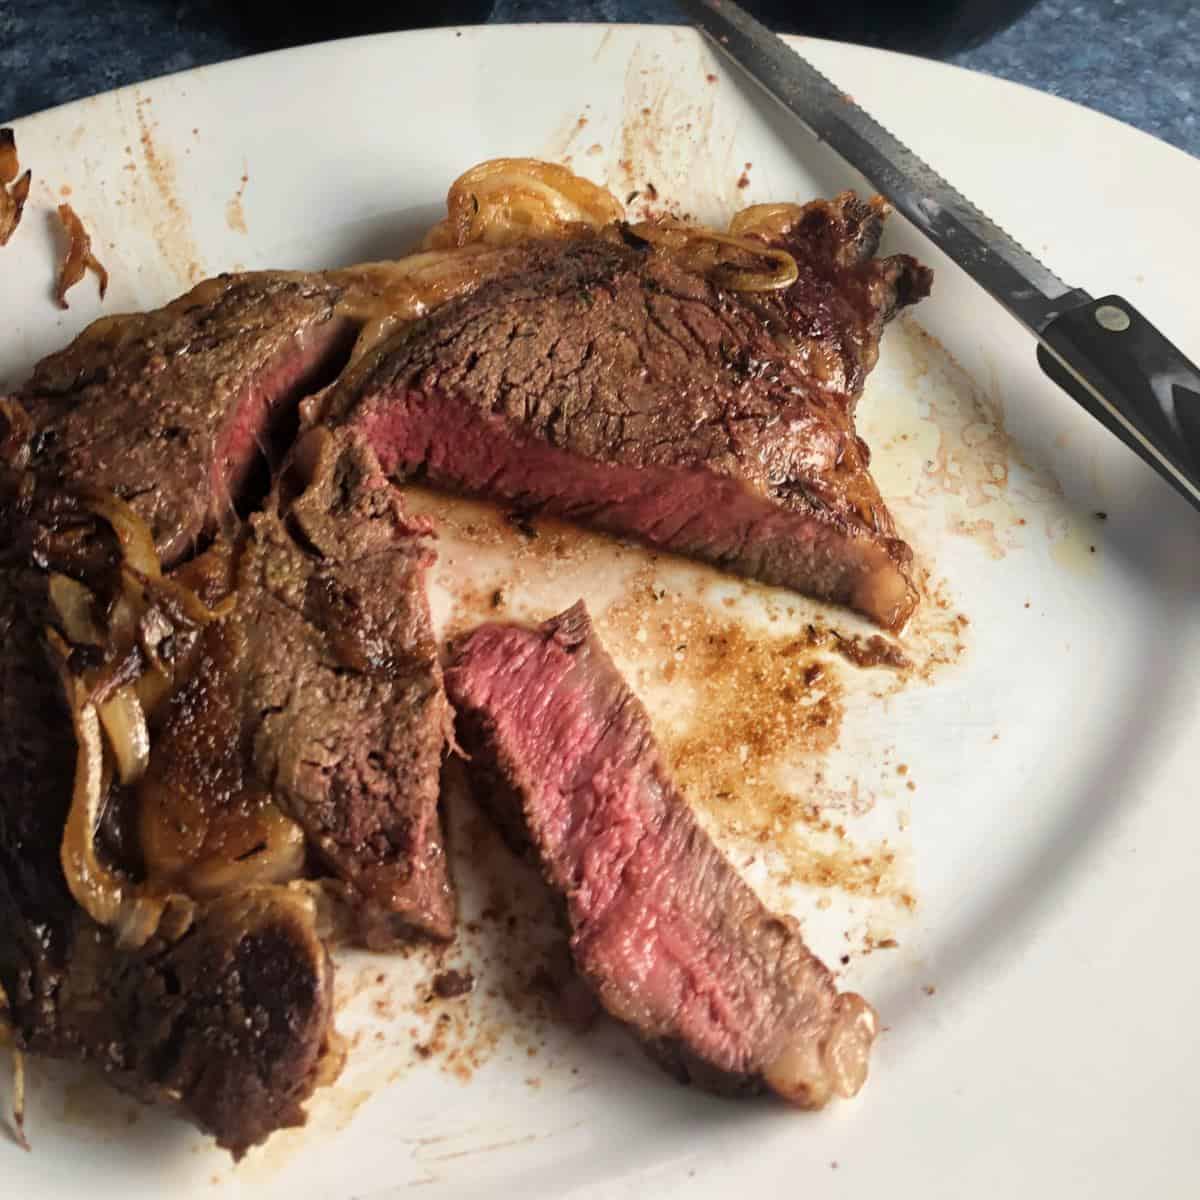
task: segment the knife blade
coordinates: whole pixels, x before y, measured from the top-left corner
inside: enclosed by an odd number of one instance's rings
[[[1037,359],[1045,374],[1138,454],[1193,505],[1200,510],[1200,370],[1127,300],[1115,294],[1095,299],[1087,291],[1066,284],[790,46],[730,0],[679,0],[679,5],[713,46],[867,179],[897,209],[1037,338]]]

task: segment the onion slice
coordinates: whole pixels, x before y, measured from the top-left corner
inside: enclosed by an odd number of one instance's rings
[[[67,883],[77,903],[100,925],[111,926],[118,915],[123,897],[122,883],[98,861],[94,838],[102,816],[104,766],[99,717],[95,705],[87,699],[85,685],[68,668],[70,649],[55,629],[46,628],[46,636],[57,659],[75,736],[77,749],[73,791],[60,853],[61,863]]]
[[[9,127],[0,128],[0,185],[9,185],[16,178],[19,172],[19,160],[17,154],[14,131]]]
[[[104,644],[104,636],[95,619],[93,606],[95,597],[89,589],[71,577],[58,573],[52,573],[48,582],[49,599],[62,625],[64,632],[71,643],[98,646]]]
[[[145,772],[149,761],[150,741],[146,718],[138,693],[132,685],[127,684],[116,689],[110,697],[97,706],[98,715],[113,753],[120,782],[126,786],[137,782]]]
[[[752,205],[736,213],[731,220],[728,232],[735,237],[756,236],[768,242],[779,240],[804,217],[804,206],[794,203],[784,202]]]
[[[0,186],[0,246],[6,245],[16,230],[20,222],[31,185],[31,172],[27,170],[10,189]]]
[[[624,232],[641,242],[648,242],[682,258],[690,268],[707,275],[719,286],[731,291],[760,292],[783,290],[795,283],[799,276],[798,264],[789,252],[766,244],[757,238],[719,232],[705,227],[691,226],[675,221],[650,221],[622,227]],[[769,270],[758,270],[735,265],[722,259],[719,251],[724,246],[769,262],[773,267]]]
[[[235,590],[210,608],[197,593],[185,584],[166,576],[158,576],[149,581],[151,591],[159,598],[165,600],[193,625],[202,626],[219,621],[230,615],[236,606],[237,594]]]
[[[95,837],[102,816],[106,787],[103,750],[97,706],[87,697],[85,684],[68,669],[69,648],[55,629],[47,627],[45,634],[56,659],[70,712],[77,746],[74,787],[59,856],[68,887],[77,903],[98,925],[113,929],[120,949],[139,949],[157,930],[167,902],[165,898],[136,895],[123,880],[101,863],[96,852]]]
[[[68,203],[58,205],[58,214],[68,241],[67,250],[60,269],[55,299],[63,310],[69,307],[66,298],[67,291],[82,279],[86,270],[90,269],[98,276],[99,294],[102,300],[108,287],[108,272],[91,251],[91,240],[80,219]]]
[[[796,282],[799,276],[798,265],[792,255],[784,250],[763,245],[753,240],[705,231],[702,236],[721,245],[731,246],[766,259],[774,265],[774,270],[767,272],[734,267],[727,263],[720,263],[712,269],[713,281],[729,290],[747,292],[762,292],[784,290]]]
[[[85,484],[80,490],[85,508],[109,524],[117,538],[125,562],[143,575],[155,579],[161,577],[161,567],[150,529],[129,504],[113,493]]]
[[[357,934],[359,919],[347,885],[340,881],[330,878],[296,880],[286,885],[290,892],[304,899],[313,916],[318,937],[328,945],[334,946],[350,942]]]
[[[621,219],[624,209],[610,191],[577,175],[565,167],[529,158],[500,158],[479,163],[454,181],[447,196],[447,217],[432,228],[426,236],[422,248],[430,251],[481,243],[501,246],[533,237],[561,237],[588,230],[596,231]]]

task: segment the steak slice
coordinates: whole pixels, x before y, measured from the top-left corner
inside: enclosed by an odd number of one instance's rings
[[[22,1050],[98,1064],[112,1082],[144,1100],[176,1108],[238,1156],[279,1127],[303,1123],[303,1103],[319,1083],[328,1082],[336,1063],[330,965],[307,904],[281,889],[250,890],[200,907],[189,930],[173,945],[158,937],[133,954],[116,949],[111,933],[97,926],[76,906],[63,875],[58,852],[71,794],[75,747],[64,701],[40,640],[45,615],[44,578],[21,567],[0,571],[0,868],[0,984],[7,1002],[0,1012]]]
[[[633,233],[527,245],[523,269],[487,283],[404,330],[331,391],[327,412],[363,431],[390,475],[423,475],[436,484],[547,512],[712,562],[728,570],[854,607],[888,628],[901,627],[917,603],[908,569],[911,559],[867,470],[870,452],[855,432],[852,411],[877,356],[883,324],[898,309],[928,294],[931,274],[905,255],[875,260],[883,210],[846,195],[798,208],[773,231],[771,245],[794,256],[800,275],[784,292],[727,291]]]
[[[337,308],[344,291],[320,275],[259,272],[211,278],[156,312],[100,318],[68,347],[40,362],[20,397],[35,426],[30,466],[51,481],[84,481],[122,497],[149,524],[162,561],[170,566],[226,521],[260,456],[294,436],[297,400],[331,381],[346,362],[359,326]]]
[[[699,826],[689,806],[667,775],[644,710],[595,636],[582,603],[534,630],[498,625],[482,626],[459,647],[445,677],[481,792],[511,830],[515,818],[529,839],[551,886],[564,898],[574,961],[609,1013],[632,1028],[679,1077],[719,1091],[757,1090],[763,1085],[802,1107],[820,1107],[835,1093],[853,1096],[864,1082],[877,1018],[858,995],[838,992],[830,973],[805,947],[795,919],[770,913]]]
[[[423,582],[432,557],[425,525],[406,518],[394,488],[383,476],[372,452],[353,437],[317,430],[299,443],[263,511],[255,515],[238,564],[236,602],[232,615],[208,627],[192,676],[170,700],[139,793],[144,846],[152,847],[150,869],[168,873],[182,890],[197,894],[212,876],[206,857],[217,855],[215,878],[228,877],[228,828],[271,802],[301,826],[323,869],[344,882],[359,941],[381,949],[418,932],[446,940],[452,936],[455,912],[438,812],[440,763],[451,724]]]

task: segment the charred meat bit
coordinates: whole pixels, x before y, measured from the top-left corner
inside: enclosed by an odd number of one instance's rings
[[[433,980],[433,992],[439,999],[450,999],[460,997],[472,992],[475,982],[471,971],[448,970],[438,974]]]

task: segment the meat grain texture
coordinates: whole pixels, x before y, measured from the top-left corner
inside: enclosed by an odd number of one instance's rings
[[[179,1110],[238,1156],[276,1128],[303,1123],[303,1103],[337,1057],[332,1030],[331,966],[307,907],[277,889],[250,891],[203,905],[187,935],[173,946],[154,939],[137,953],[119,950],[111,932],[97,926],[76,906],[63,875],[58,851],[71,795],[75,749],[59,686],[41,643],[41,626],[46,619],[44,582],[30,571],[0,571],[0,776],[5,801],[0,806],[0,977],[17,1046],[31,1052],[96,1063],[112,1083],[140,1098]]]
[[[587,524],[703,560],[731,571],[856,608],[887,628],[902,627],[918,601],[910,570],[911,557],[868,472],[869,450],[854,431],[853,414],[888,318],[929,291],[930,273],[905,255],[875,259],[883,213],[848,194],[798,208],[766,244],[793,256],[800,276],[788,289],[766,292],[737,292],[693,271],[637,235],[589,237],[562,244],[529,244],[525,268],[490,282],[399,333],[329,395],[328,416],[363,431],[387,471]]]
[[[21,396],[0,400],[0,670],[4,671],[0,752],[0,977],[18,1047],[95,1062],[115,1085],[184,1113],[238,1156],[279,1127],[301,1123],[308,1095],[336,1074],[330,964],[311,899],[282,886],[304,872],[321,876],[354,940],[379,949],[419,934],[449,938],[455,916],[438,811],[438,777],[450,722],[423,585],[431,554],[427,525],[409,520],[369,449],[353,436],[314,432],[288,452],[299,400],[340,370],[357,328],[334,309],[341,290],[311,277],[268,273],[210,281],[159,312],[104,319],[39,366]],[[199,906],[181,937],[157,936],[134,952],[85,915],[73,898],[60,857],[76,759],[71,720],[42,633],[60,621],[47,585],[54,572],[89,588],[101,624],[113,596],[123,537],[87,516],[84,498],[114,492],[146,527],[152,553],[211,605],[232,592],[231,610],[202,630],[167,639],[176,689],[154,716],[148,768],[134,788],[108,781],[97,839],[103,863],[130,889],[189,894]],[[72,658],[89,662],[106,651],[83,647]],[[256,473],[263,475],[264,501],[254,495]]]
[[[929,291],[929,272],[904,256],[874,259],[883,211],[849,196],[781,210],[761,248],[794,259],[798,278],[782,291],[747,291],[623,225],[585,236],[508,244],[459,279],[433,314],[413,322],[346,302],[354,273],[256,272],[208,280],[157,312],[105,317],[40,365],[17,397],[0,397],[0,978],[18,1048],[95,1063],[117,1087],[184,1114],[238,1156],[278,1128],[303,1122],[304,1101],[339,1069],[330,972],[311,884],[336,900],[342,932],[371,949],[453,934],[455,907],[436,806],[451,722],[425,592],[430,528],[407,515],[395,484],[416,476],[526,512],[538,509],[858,609],[889,629],[902,626],[916,603],[910,555],[872,481],[853,413],[888,318]],[[463,646],[450,677],[463,730],[500,821],[535,850],[566,905],[576,963],[603,1003],[680,1076],[724,1091],[769,1088],[806,1107],[861,1086],[876,1019],[860,997],[839,993],[790,920],[767,912],[703,833],[661,761],[644,711],[621,680],[579,609],[534,630],[487,627]],[[44,631],[62,624],[49,587],[55,572],[89,596],[86,621],[111,621],[135,525],[169,580],[222,607],[214,618],[155,644],[171,657],[172,690],[152,712],[146,773],[127,787],[105,775],[96,853],[123,888],[190,896],[190,922],[133,948],[76,904],[60,852],[74,785],[75,733]],[[70,670],[111,663],[112,645],[73,647]],[[86,515],[98,495],[119,500],[117,524]],[[170,623],[171,614],[144,612],[139,638]],[[144,671],[151,653],[142,642],[123,670]],[[367,327],[374,348],[350,361]]]
[[[534,630],[504,625],[485,626],[462,642],[447,673],[447,687],[459,713],[459,737],[471,753],[478,794],[518,842],[529,846],[565,906],[575,964],[609,1013],[637,1033],[654,1057],[681,1079],[721,1092],[769,1089],[803,1107],[822,1107],[833,1094],[854,1095],[863,1084],[878,1020],[869,1006],[854,993],[839,993],[828,970],[806,949],[796,920],[769,912],[704,832],[662,762],[645,710],[626,685],[578,605]]]

